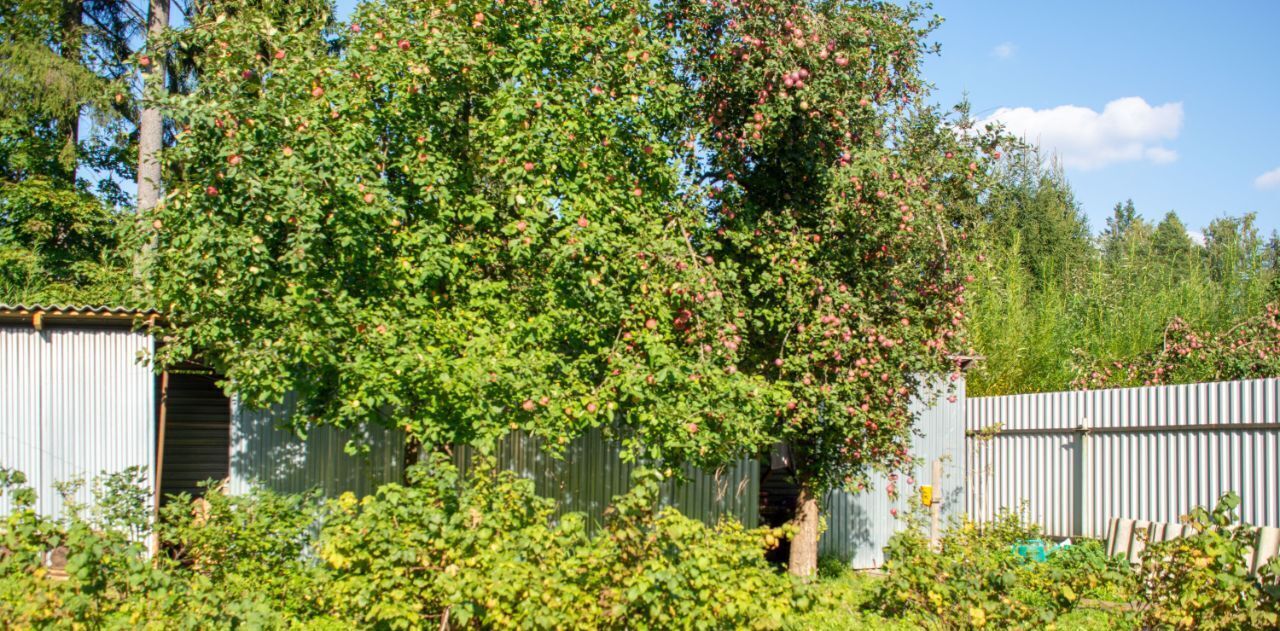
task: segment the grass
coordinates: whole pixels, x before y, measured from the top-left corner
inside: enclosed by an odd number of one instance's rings
[[[931,628],[928,620],[923,618],[887,618],[871,609],[877,583],[880,579],[874,574],[847,569],[836,569],[824,564],[817,587],[817,602],[813,610],[789,623],[788,628],[796,630],[821,630],[844,631],[865,630],[904,631]],[[1077,631],[1102,631],[1136,629],[1136,624],[1121,612],[1086,606],[1082,606],[1058,619],[1053,628]]]
[[[790,628],[798,630],[805,629],[854,630],[871,629],[891,631],[920,629],[920,625],[911,621],[885,618],[870,609],[869,605],[873,597],[877,578],[871,575],[849,569],[834,575],[827,573],[821,577],[817,587],[818,600],[813,610],[792,622]]]

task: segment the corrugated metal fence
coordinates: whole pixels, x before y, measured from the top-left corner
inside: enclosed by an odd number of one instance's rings
[[[939,459],[943,465],[943,479],[934,496],[941,501],[944,519],[964,511],[964,381],[951,388],[939,381],[936,395],[911,404],[918,434],[911,450],[921,468],[914,472],[904,472],[897,481],[898,498],[890,499],[885,489],[890,480],[877,474],[864,493],[830,492],[823,503],[827,527],[820,541],[820,554],[846,559],[855,568],[877,568],[883,563],[883,549],[891,535],[905,526],[890,510],[906,511],[912,502],[919,503],[919,485],[929,484],[931,463]],[[557,513],[582,512],[597,523],[614,497],[627,491],[634,466],[619,459],[619,447],[593,432],[571,442],[561,460],[547,455],[535,438],[516,433],[502,441],[495,455],[500,465],[534,481],[537,494],[557,500]],[[748,526],[758,525],[761,462],[745,459],[715,472],[685,468],[687,482],[664,485],[662,502],[708,524],[730,517]],[[463,448],[455,453],[455,461],[465,473],[471,459],[471,451]]]
[[[134,465],[154,470],[154,417],[155,393],[153,372],[135,360],[140,352],[151,349],[151,338],[145,334],[119,330],[69,327],[39,331],[29,327],[0,327],[0,466],[23,471],[38,495],[37,511],[56,515],[64,504],[53,483],[93,478],[103,472],[115,473]],[[86,504],[92,497],[87,484],[76,493],[75,500]],[[8,497],[0,497],[0,514],[10,510]]]
[[[49,515],[60,511],[61,500],[51,484],[139,465],[154,471],[156,442],[156,381],[150,368],[136,361],[140,351],[152,349],[148,335],[121,328],[61,326],[40,331],[23,326],[0,329],[0,465],[25,471],[41,495],[38,510]],[[368,495],[380,484],[402,479],[404,443],[401,432],[372,428],[354,441],[369,447],[365,453],[352,456],[344,450],[352,434],[326,427],[312,429],[305,440],[280,427],[292,408],[290,401],[271,410],[248,410],[232,401],[229,422],[229,491],[240,494],[257,485],[281,492],[297,492],[318,487],[329,497],[347,490]],[[930,462],[942,460],[946,473],[936,496],[943,500],[946,515],[961,511],[965,465],[963,431],[964,393],[962,381],[957,390],[940,392],[937,401],[917,401],[913,407],[919,432],[913,451],[923,468],[898,480],[901,497],[891,501],[885,494],[886,478],[875,478],[866,492],[855,495],[835,491],[826,498],[827,529],[821,543],[821,552],[850,560],[858,568],[880,565],[883,545],[902,524],[890,515],[890,509],[906,510],[918,497],[918,484],[928,484]],[[556,500],[558,512],[582,512],[598,523],[614,497],[628,491],[634,466],[621,460],[618,447],[595,431],[570,442],[562,459],[549,456],[535,438],[515,433],[502,442],[497,454],[500,465],[533,480],[538,494]],[[662,502],[710,524],[729,517],[751,527],[759,523],[762,463],[749,457],[715,471],[685,470],[687,480],[664,485]],[[459,448],[454,459],[465,470],[471,465],[471,451]],[[0,513],[8,512],[8,504],[0,497]],[[79,499],[90,500],[87,488]]]
[[[631,475],[636,466],[620,459],[620,445],[604,438],[597,429],[568,443],[562,459],[548,455],[537,438],[521,433],[512,433],[501,441],[494,455],[498,465],[533,480],[537,494],[556,501],[557,515],[572,512],[585,513],[591,522],[598,523],[602,520],[604,509],[612,503],[613,498],[631,489]],[[748,526],[755,526],[758,518],[759,465],[757,461],[745,459],[719,470],[705,471],[685,467],[686,481],[664,483],[661,499],[663,504],[675,507],[688,516],[712,523],[726,517],[733,518]],[[455,451],[454,460],[464,474],[471,466],[474,450],[463,448]]]
[[[967,452],[969,457],[967,511],[978,520],[989,519],[1000,509],[1026,506],[1027,516],[1052,536],[1104,536],[1108,519],[1118,517],[1172,523],[1196,506],[1212,506],[1221,495],[1231,490],[1240,495],[1242,520],[1255,525],[1280,526],[1280,378],[1199,384],[972,398],[966,406]]]
[[[312,428],[304,440],[292,431],[281,428],[293,408],[292,399],[272,409],[256,410],[247,408],[232,399],[231,436],[228,488],[233,493],[244,493],[256,486],[281,493],[297,493],[317,489],[330,498],[349,491],[361,496],[370,494],[381,484],[401,481],[403,469],[404,437],[401,432],[375,427],[364,428],[364,435],[327,426]],[[346,445],[353,440],[367,447],[366,453],[353,455],[346,452]]]

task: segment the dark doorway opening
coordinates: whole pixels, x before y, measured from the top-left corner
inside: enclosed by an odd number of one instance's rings
[[[799,491],[789,460],[789,453],[781,457],[776,452],[771,458],[762,463],[759,504],[760,524],[772,528],[780,527],[794,518]],[[766,559],[772,563],[784,566],[789,562],[790,539],[780,540],[779,545],[766,553]]]
[[[221,481],[228,478],[230,466],[231,414],[230,400],[217,385],[218,376],[213,371],[198,365],[191,364],[175,367],[157,377],[158,401],[159,475],[158,502],[165,504],[171,494],[187,493],[194,497],[202,496],[206,490],[200,484],[208,480]]]

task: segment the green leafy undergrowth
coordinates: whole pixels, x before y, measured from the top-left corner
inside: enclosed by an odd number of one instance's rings
[[[805,589],[773,570],[763,559],[764,547],[778,534],[767,530],[748,530],[728,521],[712,529],[669,508],[655,511],[660,480],[655,473],[638,473],[634,490],[616,499],[600,532],[591,536],[581,515],[571,515],[549,527],[553,503],[534,495],[531,482],[483,463],[465,485],[445,459],[413,470],[409,486],[389,485],[361,501],[349,495],[340,499],[320,538],[319,555],[329,569],[327,590],[335,614],[360,626],[412,627],[432,619],[438,627],[446,614],[453,625],[479,624],[488,628],[710,628],[779,627],[786,616],[809,605]]]
[[[1227,493],[1212,510],[1198,507],[1183,519],[1197,531],[1195,535],[1153,544],[1144,551],[1140,576],[1141,614],[1144,625],[1149,628],[1206,629],[1280,629],[1280,558],[1275,558],[1252,575],[1246,560],[1251,557],[1257,533],[1255,528],[1240,524],[1236,512],[1241,499],[1233,493]]]
[[[1036,528],[1024,523],[1015,512],[1006,512],[982,528],[968,521],[950,526],[943,534],[938,552],[931,549],[926,534],[912,527],[892,537],[886,549],[885,578],[877,585],[873,607],[882,614],[904,618],[925,627],[952,628],[1034,628],[1061,627],[1064,621],[1077,609],[1083,598],[1106,594],[1110,585],[1122,583],[1127,569],[1121,563],[1107,559],[1097,544],[1091,542],[1053,552],[1044,562],[1029,561],[1011,551],[1015,543],[1036,537]]]
[[[914,612],[905,612],[900,615],[890,615],[880,612],[878,597],[885,579],[878,573],[851,570],[846,564],[841,572],[823,574],[815,586],[815,605],[813,609],[788,621],[787,629],[806,630],[859,631],[869,629],[889,631],[906,631],[924,628],[933,629],[966,628],[966,624],[956,624]],[[1058,629],[1077,631],[1106,631],[1137,628],[1135,622],[1122,606],[1106,608],[1082,606],[1062,614],[1051,626]],[[1010,626],[997,622],[988,622],[986,626],[992,628]]]
[[[903,619],[884,616],[874,609],[874,600],[880,580],[876,575],[854,570],[843,560],[831,558],[822,558],[819,565],[819,579],[814,586],[814,608],[789,620],[786,628],[796,630],[823,629],[835,631],[873,629],[889,631],[905,631],[917,629],[918,625]]]
[[[767,564],[763,552],[783,534],[777,529],[746,529],[732,521],[711,527],[658,504],[660,476],[652,472],[638,473],[633,491],[616,498],[600,528],[590,531],[582,515],[572,514],[552,523],[553,503],[534,494],[532,483],[481,459],[464,480],[448,459],[439,456],[409,470],[407,484],[387,484],[363,499],[347,494],[323,504],[310,495],[284,496],[262,491],[231,497],[212,489],[201,501],[179,496],[162,510],[159,554],[146,555],[148,500],[139,472],[109,478],[95,511],[72,510],[55,519],[34,512],[34,495],[21,474],[4,470],[0,490],[15,509],[0,524],[0,618],[14,628],[79,626],[89,628],[419,628],[660,629],[781,628],[786,620],[812,609],[812,590]],[[47,555],[56,548],[67,551],[66,576],[51,576]]]

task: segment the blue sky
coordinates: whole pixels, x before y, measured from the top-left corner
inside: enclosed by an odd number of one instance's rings
[[[1265,234],[1280,226],[1280,1],[1197,3],[1187,1],[1059,2],[936,0],[934,10],[947,20],[933,38],[942,44],[942,54],[927,61],[924,74],[937,88],[935,99],[949,106],[967,95],[978,118],[996,117],[1060,157],[1079,201],[1095,231],[1100,231],[1115,204],[1131,197],[1140,213],[1155,221],[1172,209],[1196,232],[1216,217],[1254,212]],[[339,14],[347,18],[355,0],[338,0]]]
[[[947,20],[935,34],[943,53],[927,62],[924,74],[936,86],[935,99],[949,105],[967,95],[979,118],[998,116],[1057,150],[1065,164],[1068,177],[1094,230],[1100,230],[1115,203],[1131,197],[1142,215],[1156,220],[1172,209],[1195,231],[1216,217],[1256,211],[1259,226],[1268,233],[1280,224],[1280,2],[1038,2],[937,0],[933,9]]]

